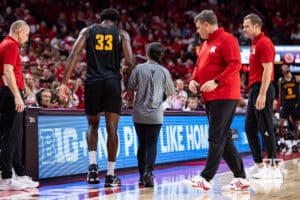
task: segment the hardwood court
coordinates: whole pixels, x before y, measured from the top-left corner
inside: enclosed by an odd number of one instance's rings
[[[57,199],[80,200],[85,199],[96,200],[100,199],[111,200],[172,200],[248,200],[258,200],[267,199],[282,200],[299,199],[300,193],[299,189],[300,175],[300,153],[282,157],[285,159],[283,168],[284,176],[284,180],[266,180],[250,179],[252,187],[250,191],[221,193],[220,187],[228,183],[232,179],[232,175],[223,161],[220,167],[218,173],[212,182],[212,189],[208,192],[204,192],[189,187],[184,184],[182,180],[198,175],[203,168],[204,161],[187,162],[160,167],[155,171],[155,176],[156,183],[154,188],[138,188],[138,176],[134,170],[124,173],[119,177],[122,179],[122,187],[116,188],[109,188],[107,189],[103,187],[104,175],[101,175],[101,181],[99,185],[90,185],[86,184],[84,177],[79,180],[70,180],[64,183],[60,182],[42,183],[40,188],[17,192],[13,191],[4,191],[0,192],[0,199],[43,199],[52,200]],[[253,164],[251,156],[247,155],[242,157],[247,168]],[[122,172],[117,173],[121,174]]]

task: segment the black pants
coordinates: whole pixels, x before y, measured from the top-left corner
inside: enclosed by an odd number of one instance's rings
[[[0,147],[1,151],[0,156],[0,163],[2,171],[2,178],[6,179],[12,177],[12,169],[13,167],[17,175],[21,176],[25,175],[25,169],[22,161],[23,155],[23,132],[24,128],[23,124],[24,116],[23,112],[19,113],[15,111],[15,106],[14,97],[10,91],[8,87],[2,87],[0,90],[0,109],[1,107],[0,114]]]
[[[138,138],[138,150],[137,155],[138,165],[140,176],[142,176],[146,172],[152,172],[154,168],[156,158],[157,150],[157,142],[158,138],[161,128],[162,124],[144,124],[134,123],[136,131]]]
[[[276,139],[274,130],[273,125],[273,101],[275,97],[275,88],[271,83],[267,91],[266,97],[265,108],[262,110],[257,110],[255,107],[256,100],[259,93],[260,84],[255,84],[251,86],[249,94],[247,110],[245,125],[245,129],[247,136],[252,155],[255,163],[260,163],[263,161],[263,157],[258,132],[260,132],[263,138],[264,143],[267,151],[268,159],[276,158]]]
[[[223,157],[233,173],[234,177],[238,177],[245,178],[244,166],[242,160],[239,155],[232,139],[231,129],[230,128],[237,103],[237,100],[218,100],[216,101],[211,101],[206,103],[206,110],[208,118],[209,124],[209,139],[208,137],[209,145],[207,158],[206,160],[207,162],[205,167],[201,174],[202,177],[209,181],[213,178],[216,173],[220,163],[220,161]]]

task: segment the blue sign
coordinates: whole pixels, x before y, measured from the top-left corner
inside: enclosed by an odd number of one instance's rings
[[[38,121],[39,167],[39,178],[46,178],[86,173],[89,164],[88,155],[88,150],[86,140],[87,120],[84,115],[80,116],[76,115],[72,116],[52,115],[39,115]],[[208,150],[208,122],[206,116],[165,116],[161,132],[159,136],[157,148],[157,158],[156,163],[164,163],[205,158]],[[137,166],[137,159],[136,157],[138,144],[137,137],[132,120],[132,116],[121,116],[118,128],[119,143],[119,147],[116,164],[116,168],[124,168]],[[231,127],[236,146],[239,152],[249,152],[249,148],[244,129],[244,124],[245,116],[235,116],[234,120]],[[107,158],[106,141],[107,137],[104,116],[101,116],[98,134],[97,159],[101,171],[107,170]]]

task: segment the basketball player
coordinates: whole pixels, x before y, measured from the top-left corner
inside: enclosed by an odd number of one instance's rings
[[[280,116],[279,123],[279,128],[280,144],[278,147],[278,152],[282,152],[288,148],[285,143],[284,134],[284,124],[285,120],[290,120],[293,126],[294,130],[294,139],[292,147],[292,152],[297,154],[298,150],[298,145],[297,147],[298,140],[300,120],[300,101],[299,90],[300,76],[293,75],[290,70],[288,65],[284,64],[281,68],[283,75],[278,81],[279,93]]]
[[[113,187],[122,185],[120,179],[114,174],[116,155],[118,148],[118,141],[117,128],[120,116],[121,108],[121,77],[120,70],[121,50],[123,50],[123,55],[130,70],[133,65],[133,60],[132,49],[130,43],[130,36],[126,31],[118,27],[119,14],[117,10],[110,8],[102,11],[100,24],[94,24],[82,29],[67,60],[65,72],[61,88],[60,95],[66,97],[70,94],[67,88],[67,84],[73,69],[77,62],[81,59],[82,52],[85,47],[87,59],[87,73],[85,83],[85,91],[84,96],[85,112],[87,116],[88,122],[87,141],[89,153],[88,152],[90,164],[88,170],[87,183],[94,184],[99,183],[99,173],[96,154],[98,138],[98,131],[100,114],[103,110],[105,114],[106,126],[108,136],[107,141],[108,167],[105,179],[105,187]]]

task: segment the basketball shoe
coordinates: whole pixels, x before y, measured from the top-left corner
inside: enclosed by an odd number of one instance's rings
[[[227,185],[224,186],[220,189],[223,191],[241,191],[250,190],[250,183],[248,179],[240,178],[233,178],[231,182]]]
[[[143,178],[143,183],[145,187],[153,187],[154,185],[153,174],[151,172],[147,172],[143,175],[142,180]]]
[[[185,183],[192,187],[192,188],[199,189],[205,191],[209,191],[211,187],[211,184],[205,179],[201,176],[197,176],[193,178],[185,181]]]
[[[253,178],[260,179],[282,179],[283,177],[282,173],[278,167],[265,167],[257,173],[252,175]]]
[[[31,177],[27,176],[19,176],[15,175],[15,179],[20,182],[25,184],[29,187],[27,188],[37,188],[39,186],[39,182],[37,181],[33,181]]]
[[[111,175],[106,175],[105,180],[105,187],[117,187],[121,186],[121,179],[120,181],[119,177]]]
[[[24,190],[24,189],[28,188],[28,185],[24,183],[11,178],[9,179],[4,179],[0,180],[0,190],[5,191],[13,190],[14,191]]]
[[[100,180],[99,182],[99,172],[98,165],[96,164],[91,164],[88,169],[87,179],[87,183],[92,184],[99,184]]]

